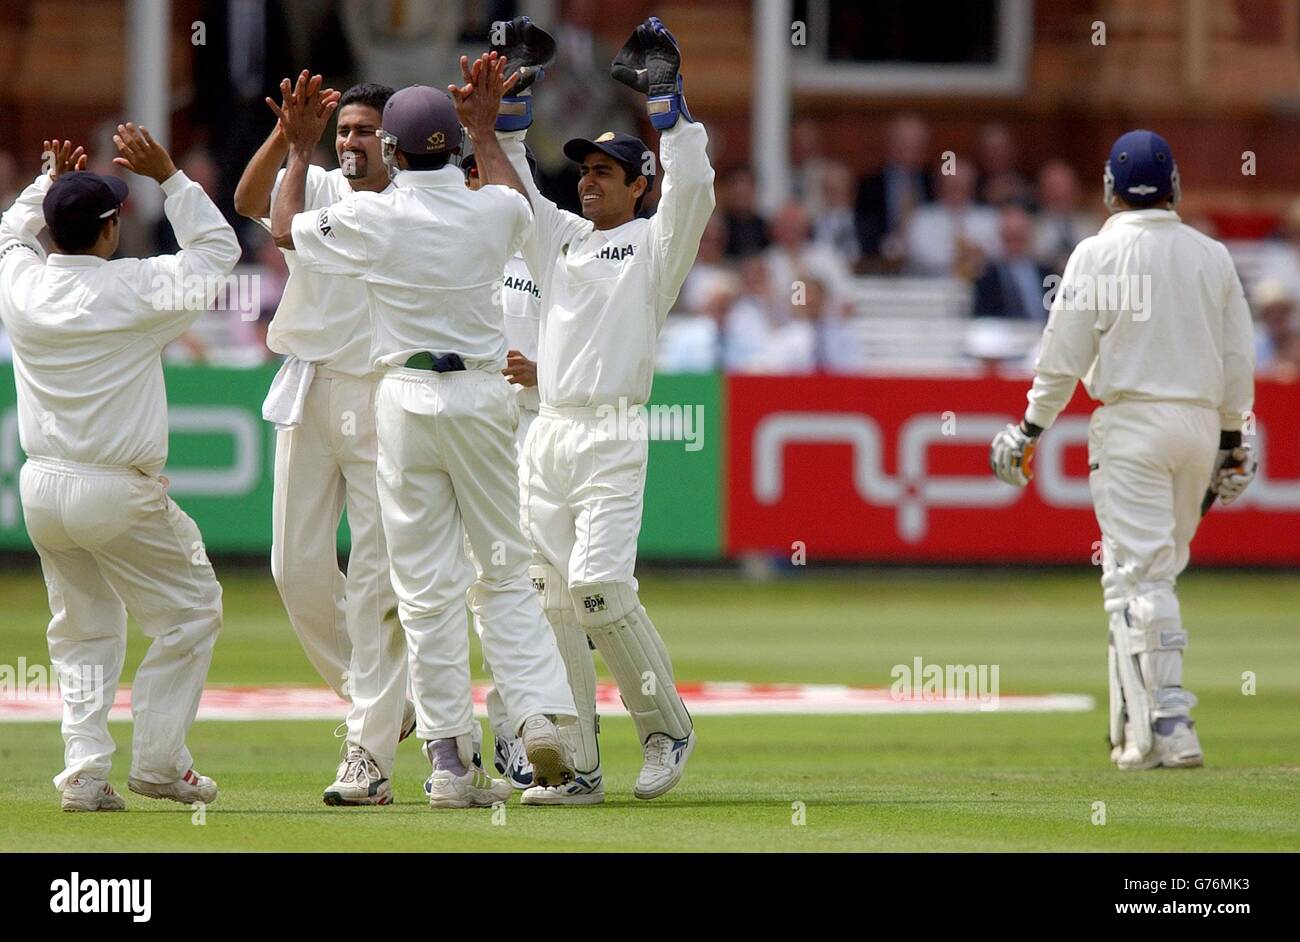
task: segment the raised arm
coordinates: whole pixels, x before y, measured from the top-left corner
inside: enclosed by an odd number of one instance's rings
[[[182,251],[134,262],[134,286],[142,301],[143,322],[157,326],[159,343],[165,343],[181,333],[204,310],[221,287],[220,278],[230,273],[240,258],[240,246],[232,228],[203,188],[177,169],[166,149],[154,141],[147,129],[129,123],[118,127],[114,140],[120,155],[113,162],[159,183],[165,196],[164,209]],[[202,287],[203,304],[197,305],[191,301],[195,287]]]
[[[448,91],[455,104],[458,116],[472,142],[480,177],[485,185],[502,185],[516,190],[532,203],[532,196],[524,184],[519,173],[507,157],[496,138],[495,127],[503,95],[517,86],[519,74],[505,78],[507,60],[495,52],[482,54],[471,66],[467,57],[463,55],[460,59],[465,86],[448,85]]]
[[[0,219],[0,239],[16,239],[30,245],[36,243],[38,235],[45,226],[43,200],[52,182],[62,174],[85,169],[87,158],[81,145],[74,148],[71,141],[54,139],[43,141],[41,173],[19,195],[13,204]]]
[[[276,113],[289,147],[288,165],[271,210],[271,231],[276,245],[285,249],[294,249],[292,229],[294,216],[303,212],[305,208],[307,170],[313,152],[338,104],[340,94],[332,89],[321,89],[321,75],[307,77],[304,71],[292,92],[286,99],[283,107],[271,106]]]
[[[695,260],[702,235],[715,206],[714,173],[707,155],[707,133],[692,117],[685,101],[680,49],[672,34],[658,17],[650,17],[636,28],[610,65],[612,78],[647,96],[647,114],[653,126],[661,132],[660,149],[664,180],[662,194],[656,214],[651,221],[656,279],[660,296],[660,317],[666,316]]]
[[[236,211],[242,216],[256,220],[268,219],[271,211],[271,197],[278,171],[283,165],[289,150],[288,141],[277,116],[276,124],[267,139],[259,148],[243,172],[234,193],[234,204]],[[290,83],[287,78],[281,81],[282,101],[281,110],[291,93]],[[267,97],[266,102],[273,110],[277,106]],[[307,76],[305,71],[299,78],[300,83]]]

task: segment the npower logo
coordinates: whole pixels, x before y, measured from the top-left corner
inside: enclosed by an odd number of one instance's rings
[[[789,446],[837,444],[850,446],[854,488],[859,498],[868,504],[896,508],[896,532],[903,541],[916,544],[926,538],[931,510],[946,508],[1004,508],[1020,500],[1024,492],[1000,482],[989,473],[974,475],[931,475],[928,462],[933,448],[985,446],[1013,417],[1002,414],[962,414],[955,419],[935,413],[913,415],[901,424],[897,433],[897,473],[892,475],[885,470],[885,437],[878,422],[868,415],[855,412],[778,412],[767,415],[756,424],[752,441],[753,495],[761,505],[778,505],[788,487],[813,487],[814,482],[787,481],[784,456]],[[1066,475],[1064,457],[1067,448],[1087,445],[1088,417],[1062,416],[1040,441],[1035,456],[1035,489],[1042,502],[1061,509],[1090,509],[1091,499],[1086,477]],[[1267,511],[1300,512],[1300,481],[1271,481],[1267,474],[1267,433],[1261,422],[1255,441],[1260,460],[1257,479],[1232,509],[1248,506]]]

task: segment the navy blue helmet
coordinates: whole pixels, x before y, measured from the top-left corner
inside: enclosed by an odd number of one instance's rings
[[[1104,170],[1105,203],[1112,210],[1117,208],[1115,198],[1121,198],[1132,206],[1143,207],[1157,206],[1171,197],[1177,202],[1181,194],[1177,167],[1169,145],[1160,135],[1148,130],[1133,130],[1120,136],[1113,145]]]

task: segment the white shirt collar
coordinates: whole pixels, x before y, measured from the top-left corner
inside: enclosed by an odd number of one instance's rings
[[[1106,221],[1102,227],[1103,231],[1113,226],[1126,225],[1145,225],[1157,223],[1181,222],[1180,218],[1174,210],[1154,209],[1141,209],[1139,210],[1128,210],[1112,214]]]
[[[464,175],[458,166],[448,165],[437,170],[402,170],[393,177],[393,185],[399,188],[425,188],[430,187],[453,186],[465,187]]]

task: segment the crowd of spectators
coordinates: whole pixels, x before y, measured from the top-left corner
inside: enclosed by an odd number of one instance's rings
[[[943,153],[922,118],[905,113],[888,124],[885,161],[875,171],[856,179],[847,166],[824,155],[817,123],[803,118],[792,126],[792,198],[768,214],[760,210],[753,173],[741,164],[718,175],[718,208],[703,237],[696,265],[686,278],[660,351],[661,370],[773,373],[853,372],[863,367],[850,322],[866,313],[854,293],[860,275],[947,279],[966,287],[973,319],[968,354],[977,360],[997,360],[987,351],[1000,349],[998,324],[1040,325],[1046,321],[1045,279],[1061,272],[1073,247],[1103,223],[1098,180],[1082,186],[1071,164],[1057,158],[1026,168],[1010,129],[994,123],[981,130],[973,156]],[[1256,321],[1260,372],[1300,379],[1300,198],[1282,220],[1278,237],[1260,248],[1248,293]],[[283,258],[260,228],[226,209],[245,246],[244,272],[259,276],[257,307],[234,318],[211,318],[168,351],[172,359],[249,364],[271,360],[264,336],[287,272]],[[177,248],[167,221],[140,218],[128,203],[123,216],[122,255],[145,255]],[[177,163],[188,175],[219,196],[230,189],[230,167],[202,145],[186,150]],[[29,180],[31,168],[0,150],[0,198],[6,206]],[[109,160],[111,129],[101,128],[91,148],[97,173],[117,172]],[[601,101],[599,119],[618,123],[618,103]],[[333,153],[323,147],[318,162],[333,165]],[[557,168],[554,189],[567,185]],[[0,358],[8,349],[0,331]]]
[[[1050,276],[1061,274],[1072,249],[1104,223],[1099,179],[1082,184],[1070,163],[1052,158],[1035,168],[1026,166],[1010,128],[992,123],[980,130],[973,154],[949,153],[935,142],[924,119],[903,113],[889,123],[883,164],[857,180],[846,165],[824,155],[816,121],[797,119],[791,131],[792,200],[768,214],[759,209],[753,174],[745,165],[733,167],[718,177],[718,208],[702,243],[699,259],[677,301],[675,324],[661,348],[661,367],[670,370],[722,369],[731,372],[795,373],[856,371],[864,365],[847,324],[855,317],[870,313],[855,302],[855,278],[866,275],[946,279],[968,292],[971,320],[967,353],[973,361],[1024,361],[1028,351],[1002,339],[1046,323]],[[1268,245],[1261,275],[1249,294],[1259,331],[1259,370],[1283,377],[1300,377],[1300,203],[1298,199],[1282,225],[1281,239]],[[1203,229],[1209,224],[1198,217],[1186,221]]]

